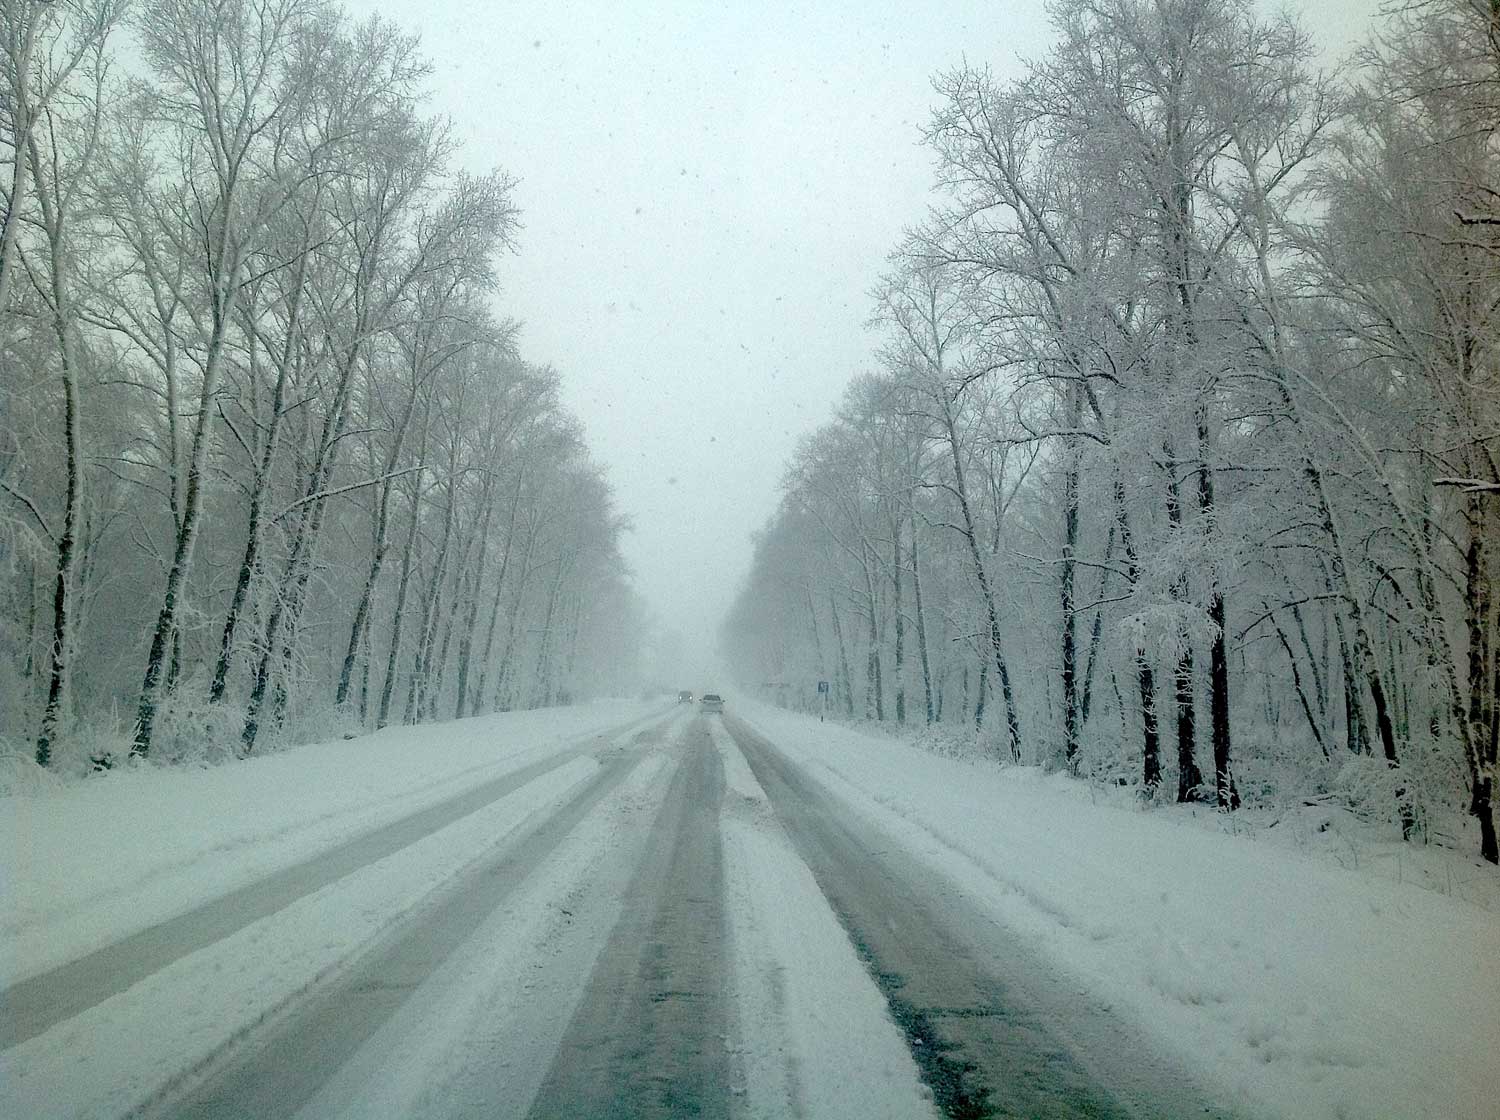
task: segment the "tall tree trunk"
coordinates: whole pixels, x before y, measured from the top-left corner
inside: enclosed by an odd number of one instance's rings
[[[525,588],[531,573],[529,566],[524,572],[512,597],[511,608],[507,617],[506,638],[495,673],[492,706],[497,711],[508,711],[513,708],[515,697],[511,690],[518,632],[525,605]]]
[[[39,643],[39,612],[37,608],[36,561],[34,557],[28,556],[26,564],[27,613],[25,654],[21,673],[22,679],[30,684],[35,672],[36,651]],[[28,686],[27,692],[32,694],[33,690]],[[33,696],[28,695],[28,705]]]
[[[340,438],[346,427],[354,374],[368,326],[363,320],[356,324],[354,339],[340,365],[333,398],[325,415],[298,514],[289,557],[265,627],[260,656],[252,682],[241,739],[243,751],[252,751],[261,728],[262,707],[275,671],[274,662],[279,656],[283,669],[273,701],[273,721],[279,720],[285,705],[287,674],[293,655],[292,645],[298,627],[327,503],[325,494],[335,468]]]
[[[1482,800],[1476,798],[1473,810],[1481,830],[1481,857],[1492,863],[1500,863],[1500,849],[1497,845],[1496,829],[1493,810],[1494,780],[1497,759],[1500,755],[1500,655],[1495,659],[1489,733],[1485,750],[1489,768],[1489,777],[1480,779],[1483,784]],[[1500,618],[1496,618],[1496,625],[1500,625]],[[1476,783],[1478,793],[1480,783]]]
[[[1060,560],[1061,656],[1061,677],[1064,725],[1064,757],[1067,770],[1077,772],[1080,733],[1079,692],[1077,685],[1076,612],[1076,554],[1079,530],[1079,452],[1077,436],[1069,435],[1064,438],[1063,464],[1063,545]],[[1066,426],[1070,432],[1078,430],[1082,423],[1082,404],[1078,385],[1073,381],[1066,386],[1067,414]]]
[[[481,714],[485,709],[484,702],[486,683],[490,668],[495,634],[507,575],[513,550],[516,517],[522,490],[521,478],[518,478],[516,489],[511,502],[500,564],[496,577],[495,588],[477,680],[474,686],[472,708],[473,714]]]
[[[984,720],[987,704],[988,678],[990,659],[988,655],[982,655],[979,659],[979,671],[974,708],[974,723],[976,732],[983,729]]]
[[[532,576],[537,569],[533,563],[540,530],[533,517],[532,522],[528,527],[526,549],[522,560],[521,571],[514,594],[508,619],[506,639],[496,677],[494,705],[502,710],[508,710],[515,698],[510,691],[514,670],[518,634],[525,607],[525,595]]]
[[[1102,636],[1103,614],[1102,608],[1096,608],[1090,630],[1083,680],[1079,702],[1079,720],[1081,728],[1087,726],[1092,710],[1093,687],[1099,662],[1099,655]],[[1106,541],[1105,564],[1112,560],[1114,529],[1112,524]],[[1108,572],[1101,572],[1098,599],[1102,601],[1108,590]]]
[[[199,529],[202,477],[206,465],[214,405],[217,395],[229,322],[236,300],[238,262],[223,269],[211,301],[212,326],[206,348],[202,387],[189,455],[181,522],[175,535],[172,560],[169,567],[161,607],[152,633],[136,716],[131,754],[143,757],[149,754],[159,705],[159,691],[166,665],[168,643],[177,624],[180,597],[189,569]],[[220,245],[221,261],[229,246]]]
[[[902,570],[901,528],[899,517],[893,514],[889,523],[892,539],[893,619],[894,640],[893,657],[893,674],[895,689],[895,718],[899,724],[904,724],[906,719],[904,651],[904,600]]]
[[[1144,649],[1138,644],[1132,652],[1132,663],[1142,716],[1142,782],[1147,793],[1153,797],[1161,782],[1161,749],[1157,691],[1153,667]],[[1132,591],[1139,585],[1141,577],[1140,563],[1128,514],[1125,486],[1117,460],[1112,473],[1112,496],[1114,508],[1114,528],[1118,533],[1126,560],[1126,576]],[[1082,389],[1096,423],[1101,430],[1107,429],[1104,412],[1091,386],[1084,380]],[[1101,618],[1096,614],[1093,643],[1096,647]],[[1085,718],[1087,718],[1087,700],[1085,700]]]
[[[553,625],[557,604],[566,568],[563,558],[559,556],[553,581],[548,593],[546,608],[544,614],[536,660],[534,696],[541,707],[552,706],[554,683],[552,669]]]
[[[401,651],[405,606],[409,589],[416,543],[419,533],[422,486],[422,472],[419,468],[413,488],[411,517],[402,555],[387,662],[376,719],[376,728],[383,728],[388,724]],[[424,434],[422,458],[425,458],[426,439]]]
[[[995,599],[989,584],[977,539],[975,524],[970,507],[960,444],[952,409],[953,403],[946,384],[939,384],[938,390],[942,400],[944,425],[955,479],[954,492],[959,504],[963,521],[961,529],[969,550],[974,576],[979,587],[987,618],[989,651],[994,660],[1006,708],[1008,743],[1012,760],[1019,762],[1021,757],[1019,720],[1002,645]]]
[[[467,708],[471,656],[478,625],[485,571],[488,563],[490,535],[494,502],[492,475],[488,475],[483,489],[484,513],[471,591],[467,599],[468,610],[461,631],[456,672],[456,698],[455,718],[463,718]]]
[[[369,705],[370,684],[373,655],[371,644],[370,628],[367,627],[361,660],[361,678],[358,711],[358,718],[361,726],[367,726]]]
[[[1331,756],[1321,730],[1319,717],[1314,711],[1303,681],[1298,658],[1283,628],[1272,618],[1272,625],[1283,649],[1287,656],[1292,675],[1294,688],[1313,736],[1325,759],[1329,759]],[[1272,607],[1269,602],[1263,601],[1262,606],[1267,617],[1272,617]],[[1268,716],[1268,722],[1273,728],[1277,722]]]
[[[868,615],[868,649],[866,665],[866,718],[870,718],[872,704],[875,720],[884,722],[883,684],[880,651],[881,642],[878,627],[878,601],[872,569],[874,561],[872,555],[873,549],[867,546],[863,549],[862,560]]]
[[[25,100],[21,100],[14,106],[16,143],[13,149],[12,180],[9,195],[9,202],[0,225],[0,317],[6,314],[10,291],[15,273],[16,241],[21,221],[21,212],[25,203],[29,170],[26,139],[30,129],[25,115]],[[29,63],[23,68],[29,70]]]
[[[911,567],[916,634],[923,682],[926,725],[930,726],[937,720],[930,663],[921,586],[915,514],[913,506],[908,509],[911,534]]]
[[[300,315],[308,253],[304,250],[298,262],[296,277],[288,305],[288,321],[274,385],[264,441],[251,485],[246,542],[238,569],[235,587],[223,629],[209,695],[210,703],[219,703],[225,695],[236,635],[259,558],[264,506],[279,443],[287,387],[294,364],[294,354],[299,334]]]
[[[1153,796],[1161,781],[1160,737],[1154,671],[1144,649],[1137,645],[1133,651],[1132,658],[1142,714],[1142,779],[1144,788]],[[1127,562],[1127,577],[1133,589],[1138,584],[1141,575],[1137,553],[1126,507],[1126,498],[1123,481],[1116,468],[1113,485],[1116,523]],[[1182,800],[1182,788],[1179,784],[1179,800]]]
[[[459,551],[459,559],[454,571],[452,591],[447,598],[447,611],[440,612],[439,623],[435,624],[435,635],[439,630],[443,636],[438,644],[427,698],[425,718],[431,720],[437,718],[439,703],[445,683],[449,652],[453,636],[458,627],[459,614],[474,593],[473,577],[468,558],[476,535],[472,531],[465,539]]]
[[[1203,781],[1196,759],[1195,666],[1191,637],[1185,632],[1179,632],[1178,637],[1181,646],[1176,663],[1173,680],[1176,717],[1178,769],[1179,778],[1177,799],[1180,804],[1199,797]],[[1175,449],[1170,440],[1163,445],[1168,472],[1167,510],[1169,523],[1174,532],[1181,533],[1183,529],[1183,517],[1178,483],[1171,473],[1176,462]],[[1188,589],[1184,572],[1174,585],[1173,594],[1178,601],[1186,601]]]
[[[402,722],[409,725],[418,722],[418,714],[426,698],[433,643],[437,621],[437,610],[447,569],[447,562],[458,500],[456,470],[456,440],[453,451],[450,455],[447,497],[442,534],[423,602],[417,645],[413,653],[413,664]]]
[[[1472,779],[1471,810],[1481,830],[1481,857],[1491,863],[1500,863],[1494,816],[1494,780],[1496,765],[1495,714],[1487,709],[1491,698],[1488,665],[1494,636],[1491,620],[1492,591],[1486,553],[1490,538],[1486,531],[1488,517],[1483,494],[1469,495],[1466,516],[1469,538],[1465,553],[1465,607],[1468,644],[1467,685],[1469,700],[1466,713],[1477,759]],[[1496,668],[1496,694],[1500,694],[1500,668]]]
[[[1198,358],[1196,299],[1200,280],[1194,260],[1195,224],[1193,197],[1195,179],[1189,134],[1194,116],[1185,87],[1188,67],[1181,54],[1186,45],[1169,37],[1169,56],[1164,62],[1169,79],[1163,122],[1166,161],[1159,200],[1165,217],[1161,264],[1171,291],[1167,313],[1168,391],[1179,391],[1192,372],[1183,360]],[[1181,649],[1175,671],[1174,688],[1177,711],[1179,778],[1178,801],[1194,798],[1204,782],[1196,761],[1195,665],[1191,637],[1180,632]],[[1185,520],[1176,472],[1179,461],[1170,433],[1163,442],[1168,484],[1168,519],[1173,532],[1181,535]],[[1210,384],[1192,386],[1202,453],[1204,397],[1213,390]],[[1208,463],[1200,461],[1200,512],[1210,520],[1213,506],[1202,507],[1203,489]],[[1176,584],[1175,595],[1182,602],[1189,601],[1186,571]],[[1210,572],[1211,596],[1217,597],[1217,577]]]
[[[64,437],[66,473],[63,525],[56,542],[57,563],[53,597],[53,625],[48,690],[34,749],[37,765],[48,766],[65,699],[71,665],[74,582],[82,500],[82,443],[80,406],[67,277],[68,249],[62,198],[54,198],[52,190],[44,187],[37,192],[49,245],[50,317],[57,345],[64,400]],[[31,139],[31,158],[41,165]]]
[[[1210,698],[1211,735],[1214,763],[1216,797],[1218,809],[1227,811],[1239,808],[1240,798],[1232,776],[1230,762],[1231,738],[1230,732],[1226,613],[1221,579],[1210,563],[1209,618],[1212,629],[1210,644]],[[1212,534],[1217,534],[1213,470],[1210,461],[1212,451],[1205,405],[1200,401],[1196,420],[1199,463],[1197,474],[1199,513]]]
[[[204,132],[214,153],[214,167],[219,177],[213,198],[199,212],[204,223],[201,265],[206,265],[210,327],[204,350],[201,390],[188,457],[181,511],[160,609],[152,633],[135,721],[131,754],[145,757],[151,746],[170,640],[178,624],[178,613],[199,530],[203,477],[211,444],[212,425],[230,327],[236,313],[247,246],[238,240],[247,208],[242,206],[241,178],[253,164],[245,157],[259,130],[238,127],[231,132],[211,126]]]
[[[832,623],[838,655],[838,667],[841,679],[835,683],[841,685],[845,703],[846,715],[852,718],[854,714],[854,706],[852,692],[852,682],[844,639],[838,613],[837,602],[831,590],[829,596]]]
[[[558,700],[563,704],[572,704],[576,698],[572,686],[576,676],[578,645],[584,610],[583,598],[575,598],[568,632],[567,653],[563,667],[563,687]]]
[[[322,498],[314,503],[307,547],[292,582],[292,593],[289,597],[284,624],[281,628],[281,672],[277,675],[272,707],[272,723],[277,726],[282,725],[296,662],[297,642],[308,597],[309,586],[314,567],[316,546],[321,539],[322,526],[329,500]]]
[[[320,503],[315,502],[303,507],[287,563],[268,612],[262,636],[260,656],[253,676],[241,737],[241,749],[247,753],[253,750],[261,730],[262,710],[268,692],[275,686],[272,696],[273,724],[285,705],[287,676],[291,657],[291,643],[299,620],[302,591],[305,587],[304,568],[310,571],[310,558],[303,559],[312,546],[316,530],[309,531],[309,524],[320,508]],[[282,661],[282,671],[277,675],[276,662]]]
[[[1364,668],[1358,661],[1360,645],[1349,641],[1343,615],[1336,603],[1331,616],[1341,672],[1345,737],[1345,746],[1351,753],[1368,756],[1371,752],[1362,688],[1366,675]],[[1340,598],[1341,593],[1328,566],[1323,564],[1324,591],[1336,601]]]
[[[33,55],[35,49],[37,22],[40,9],[36,7],[23,22],[19,12],[15,12],[16,21],[6,29],[11,35],[20,30],[20,38],[11,61],[9,108],[13,133],[12,178],[5,212],[0,222],[0,322],[7,313],[10,291],[16,271],[17,239],[27,196],[31,159],[36,147],[32,134],[38,106],[33,104],[31,88]],[[8,10],[7,22],[14,18]]]
[[[413,414],[422,379],[419,375],[418,362],[415,356],[410,366],[411,385],[384,461],[383,478],[378,492],[372,538],[372,555],[356,610],[335,692],[335,706],[343,707],[347,699],[355,660],[366,635],[372,603],[389,545],[388,534],[390,501],[396,472],[403,451],[406,432]],[[424,430],[430,416],[431,397],[424,404]]]
[[[1325,571],[1326,589],[1342,599],[1355,630],[1352,648],[1345,650],[1343,622],[1335,615],[1345,667],[1346,691],[1346,719],[1349,723],[1350,749],[1368,751],[1361,698],[1358,694],[1359,683],[1354,683],[1351,696],[1351,679],[1362,675],[1371,695],[1377,733],[1387,765],[1395,769],[1400,765],[1391,713],[1361,595],[1353,583],[1344,536],[1334,516],[1334,508],[1322,470],[1314,459],[1313,450],[1301,428],[1301,414],[1289,384],[1278,342],[1270,353],[1280,402],[1299,434],[1303,434],[1301,472],[1316,502],[1321,530],[1329,543],[1328,555],[1329,569]],[[1398,789],[1398,810],[1402,820],[1403,836],[1409,836],[1416,822],[1404,788]],[[1262,277],[1269,277],[1268,266],[1262,265]]]
[[[1320,730],[1319,738],[1320,742],[1324,741],[1329,719],[1327,684],[1323,667],[1319,665],[1319,660],[1308,633],[1305,616],[1299,605],[1293,604],[1291,610],[1297,629],[1301,648],[1306,658],[1309,674],[1312,680]]]

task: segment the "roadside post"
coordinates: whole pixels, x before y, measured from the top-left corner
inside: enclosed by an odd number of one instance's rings
[[[817,691],[820,697],[821,704],[820,709],[820,722],[824,722],[830,689],[829,682],[824,680],[817,681]]]

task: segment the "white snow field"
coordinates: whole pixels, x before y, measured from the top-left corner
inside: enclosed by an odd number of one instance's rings
[[[399,729],[203,769],[130,768],[73,785],[21,789],[0,801],[0,983],[10,986],[509,774],[525,777],[511,790],[155,971],[0,1052],[0,1117],[117,1117],[143,1106],[208,1065],[227,1040],[257,1028],[352,961],[488,851],[555,810],[602,772],[600,760],[574,747],[624,745],[652,726],[665,730],[502,904],[303,1108],[302,1116],[459,1116],[504,1092],[512,1115],[524,1115],[611,928],[668,779],[666,749],[695,722],[695,713],[659,704],[613,702]],[[1500,1107],[1500,922],[1481,905],[1122,804],[1063,777],[958,760],[731,697],[730,707],[821,786],[905,852],[956,883],[973,905],[1012,932],[1089,1001],[1102,1002],[1246,1117],[1494,1119]],[[920,1117],[934,1112],[898,1029],[732,738],[709,717],[725,780],[721,816],[736,1117]]]

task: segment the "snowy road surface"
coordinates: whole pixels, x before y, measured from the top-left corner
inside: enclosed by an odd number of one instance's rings
[[[623,702],[386,732],[195,773],[145,772],[5,799],[6,916],[0,1018],[0,1117],[641,1117],[1494,1116],[1497,998],[1493,917],[1417,890],[1242,853],[1233,841],[1079,801],[1076,786],[981,770],[757,706],[720,717]],[[1207,877],[1182,901],[1145,879],[1139,862],[1189,850],[1239,880],[1223,898]],[[1088,830],[1100,843],[1048,851],[1069,830]],[[1358,982],[1400,960],[1403,974]]]

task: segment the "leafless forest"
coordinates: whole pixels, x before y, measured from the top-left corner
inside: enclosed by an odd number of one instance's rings
[[[872,282],[872,365],[787,469],[779,513],[759,532],[752,574],[724,629],[723,648],[741,682],[785,703],[855,718],[972,730],[994,755],[1139,786],[1144,796],[1217,804],[1333,797],[1417,840],[1472,845],[1497,862],[1493,802],[1500,709],[1500,12],[1492,0],[1397,1],[1343,68],[1331,71],[1294,18],[1236,0],[1058,0],[1053,48],[1011,81],[974,62],[937,75],[925,140],[940,192]],[[134,755],[181,761],[248,753],[268,743],[632,689],[643,618],[619,552],[625,524],[550,371],[520,354],[495,271],[520,226],[509,177],[462,172],[457,139],[423,101],[428,66],[414,38],[387,22],[357,23],[320,0],[4,0],[0,134],[0,734],[11,754],[75,774]]]
[[[1065,0],[1052,7],[1057,43],[1018,80],[1001,82],[976,64],[938,75],[925,139],[943,201],[914,221],[875,288],[879,357],[788,468],[780,510],[759,536],[753,575],[724,631],[740,676],[789,704],[875,720],[971,727],[998,757],[1069,768],[1162,798],[1202,799],[1230,811],[1244,802],[1331,797],[1418,840],[1444,839],[1498,860],[1492,803],[1500,720],[1500,351],[1500,7],[1488,0],[1416,0],[1387,7],[1372,37],[1341,71],[1328,72],[1296,19],[1227,0]]]
[[[41,765],[77,773],[134,755],[187,760],[243,754],[276,740],[554,702],[627,687],[640,618],[617,547],[624,524],[576,423],[559,403],[557,373],[528,363],[515,347],[517,325],[497,316],[496,258],[511,248],[518,219],[507,174],[463,174],[455,136],[423,103],[428,67],[413,38],[387,22],[356,23],[319,0],[4,0],[0,156],[6,200],[0,270],[0,737]]]

